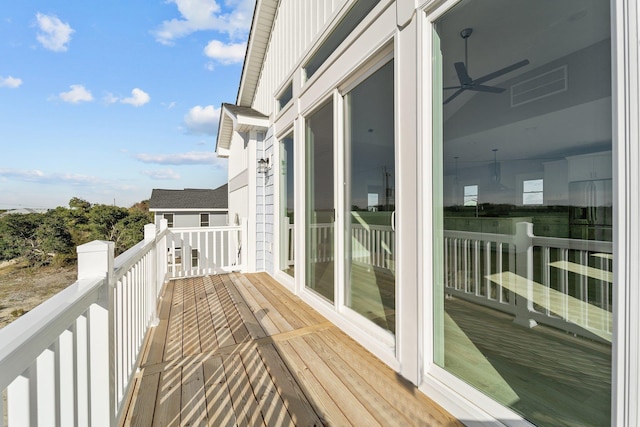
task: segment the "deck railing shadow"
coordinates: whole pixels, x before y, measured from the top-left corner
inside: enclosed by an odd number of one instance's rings
[[[115,426],[119,420],[138,365],[145,336],[149,328],[156,326],[158,321],[157,304],[163,284],[172,278],[242,270],[242,243],[246,236],[246,219],[239,227],[211,227],[196,229],[168,229],[166,220],[162,220],[160,227],[150,224],[145,227],[145,239],[116,258],[112,242],[94,241],[78,247],[78,280],[74,283],[0,331],[0,393],[6,395],[7,405],[0,405],[0,426],[65,425]],[[178,263],[176,258],[187,259],[189,263]]]

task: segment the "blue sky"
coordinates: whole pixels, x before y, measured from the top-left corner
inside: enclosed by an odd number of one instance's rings
[[[23,207],[48,208],[67,205],[72,196],[92,202],[127,206],[150,197],[152,188],[215,188],[227,181],[227,160],[215,158],[214,149],[221,102],[235,102],[255,0],[112,0],[101,2],[81,0],[22,0],[18,2],[3,1],[0,10],[0,209]]]

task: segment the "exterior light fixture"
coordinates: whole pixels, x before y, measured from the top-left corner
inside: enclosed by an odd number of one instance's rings
[[[257,172],[266,174],[270,169],[270,162],[268,158],[260,158],[259,160],[258,158]]]

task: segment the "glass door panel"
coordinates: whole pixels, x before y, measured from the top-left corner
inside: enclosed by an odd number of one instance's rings
[[[437,20],[434,31],[434,131],[434,264],[434,363],[538,425],[565,425],[596,426],[610,425],[613,313],[612,179],[611,43],[609,1],[464,0]]]
[[[281,208],[280,217],[280,228],[281,232],[280,245],[280,269],[294,278],[294,262],[295,258],[294,233],[294,144],[293,135],[291,134],[280,141],[280,157],[281,161],[280,182],[280,204]]]
[[[347,278],[346,305],[385,330],[395,333],[395,232],[394,227],[395,193],[394,96],[394,62],[390,61],[345,95],[346,128],[345,149],[346,202],[345,227],[345,266]]]
[[[305,255],[306,287],[316,292],[330,301],[334,302],[334,225],[335,221],[334,180],[333,125],[333,102],[329,102],[306,119],[306,228],[306,248]]]

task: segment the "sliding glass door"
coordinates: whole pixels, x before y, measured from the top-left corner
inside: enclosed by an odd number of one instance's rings
[[[305,269],[306,275],[305,286],[330,301],[334,302],[334,236],[335,214],[334,181],[334,159],[333,102],[328,102],[309,116],[306,120],[306,165],[305,169],[306,197],[306,232]]]
[[[434,363],[537,425],[610,426],[613,312],[613,248],[611,50],[609,0],[546,1],[463,0],[434,22],[433,86],[434,162],[435,273],[434,278]]]
[[[395,210],[395,155],[394,132],[394,63],[392,59],[345,94],[345,219],[344,242],[346,285],[345,290],[345,302],[347,306],[377,325],[391,333],[395,333],[395,232],[393,223]]]

